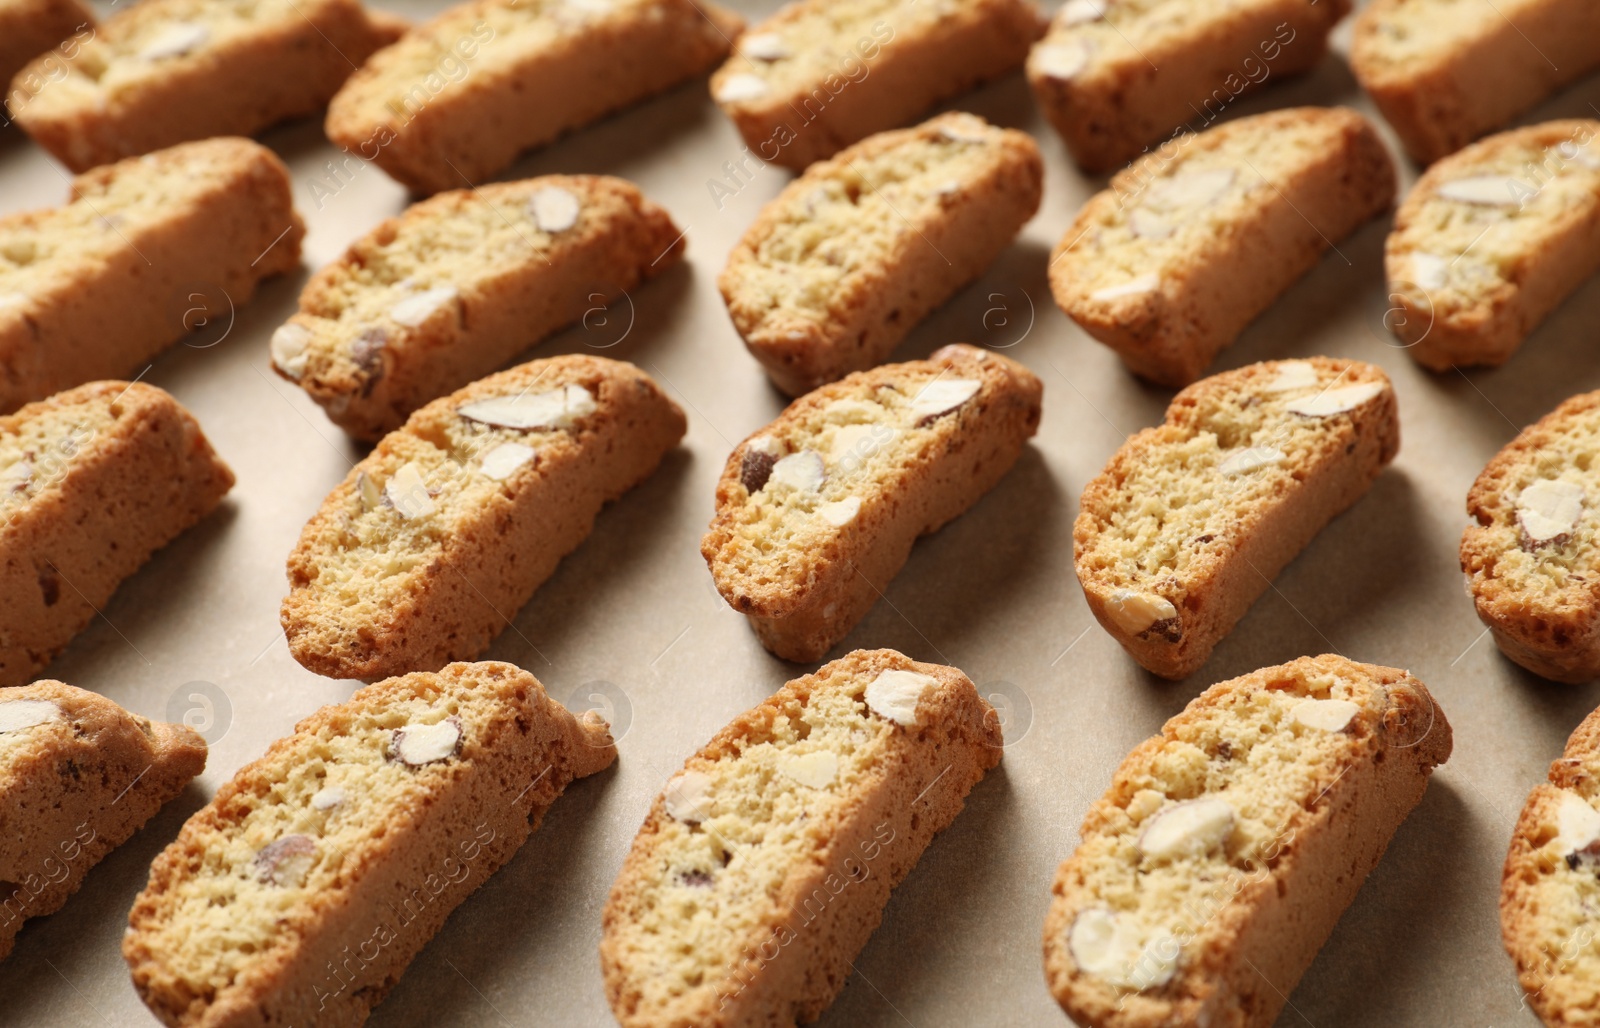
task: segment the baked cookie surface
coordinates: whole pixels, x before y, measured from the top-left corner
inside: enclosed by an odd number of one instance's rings
[[[330,103],[325,131],[334,143],[373,162],[414,192],[424,194],[479,185],[511,164],[517,155],[706,72],[724,58],[744,23],[737,15],[702,0],[612,0],[602,3],[577,3],[566,0],[470,0],[452,7],[371,57]]]
[[[646,478],[687,431],[684,415],[650,378],[630,364],[595,357],[569,356],[534,361],[489,377],[420,409],[354,468],[309,521],[288,561],[289,592],[280,610],[291,653],[303,666],[330,677],[371,679],[478,656],[569,552],[586,539],[601,508]]]
[[[1038,427],[1043,384],[1025,366],[997,354],[961,344],[944,347],[926,360],[885,366],[852,375],[807,394],[731,453],[717,488],[716,512],[700,547],[722,597],[746,617],[764,647],[792,662],[818,660],[858,623],[907,560],[916,538],[933,532],[968,509],[1006,474]]]
[[[371,15],[355,0],[149,0],[120,10],[66,54],[53,52],[40,58],[17,75],[7,101],[12,115],[25,131],[69,168],[79,171],[186,142],[220,136],[249,136],[285,120],[323,109],[350,73],[375,50],[397,38],[404,27],[389,15]]]
[[[686,763],[652,806],[617,879],[605,909],[601,956],[608,1000],[623,1028],[797,1024],[818,1018],[843,988],[855,958],[878,925],[892,889],[910,872],[934,836],[954,821],[972,787],[1000,760],[1003,745],[998,717],[964,673],[950,667],[916,662],[893,650],[856,651],[786,685],[767,701],[736,718]]]
[[[1425,165],[1454,152],[1484,134],[1500,128],[1554,92],[1600,66],[1600,8],[1586,0],[1496,0],[1495,4],[1464,0],[1374,0],[1357,16],[1349,61],[1359,83],[1372,98],[1413,159]]]
[[[1181,1024],[1268,1028],[1408,814],[1421,800],[1432,771],[1451,756],[1452,729],[1425,686],[1407,672],[1325,655],[1306,657],[1211,686],[1129,755],[1085,817],[1078,849],[1057,871],[1043,937],[1046,971],[1052,993],[1077,1023],[1102,1028],[1147,1028]]]
[[[1600,564],[1595,505],[1600,499],[1600,470],[1593,458],[1600,441],[1600,392],[1572,397],[1534,425],[1526,428],[1491,460],[1468,493],[1467,508],[1474,522],[1464,531],[1460,546],[1460,562],[1477,611],[1505,656],[1543,677],[1576,684],[1600,677],[1600,599],[1596,593]]]
[[[999,129],[972,115],[950,112],[911,129],[880,133],[812,166],[766,207],[732,252],[718,282],[735,328],[780,389],[792,396],[882,362],[922,318],[983,272],[1037,210],[1042,190],[1043,164],[1036,144],[1023,132]]]
[[[1341,108],[1298,108],[1243,118],[1169,145],[1120,173],[1082,208],[1053,254],[1049,275],[1055,301],[1090,335],[1114,350],[1134,373],[1157,383],[1176,387],[1192,383],[1242,330],[1356,228],[1391,206],[1396,188],[1396,170],[1373,126],[1356,112]]]
[[[95,28],[96,20],[92,12],[77,0],[0,0],[0,90],[5,90],[17,75],[35,59],[56,48],[55,60],[35,65],[36,72],[59,67],[61,61],[73,57],[82,39]]]
[[[135,375],[150,358],[189,333],[194,309],[216,319],[249,301],[260,281],[298,266],[305,226],[293,207],[288,170],[272,152],[250,140],[221,138],[181,145],[92,170],[73,179],[70,201],[62,207],[0,215],[0,413],[87,381]]]
[[[1091,613],[1145,669],[1166,678],[1180,679],[1197,670],[1276,576],[1336,516],[1360,498],[1400,448],[1396,396],[1383,370],[1362,362],[1320,358],[1259,363],[1207,378],[1177,394],[1162,425],[1132,435],[1084,490],[1074,531],[1074,564]]]
[[[0,960],[9,955],[25,920],[59,911],[101,859],[128,839],[206,767],[206,743],[189,727],[148,721],[91,692],[47,679],[22,687],[0,689],[0,887]]]
[[[1399,207],[1384,255],[1390,298],[1400,306],[1392,326],[1414,359],[1436,372],[1456,366],[1498,365],[1510,358],[1534,329],[1584,280],[1600,268],[1600,120],[1578,119],[1544,123],[1491,136],[1441,159],[1426,171]]]
[[[1091,173],[1106,173],[1149,151],[1192,122],[1213,122],[1239,97],[1261,85],[1310,70],[1325,59],[1329,32],[1351,9],[1350,0],[1235,0],[1225,3],[1195,3],[1190,0],[1067,0],[1057,13],[1046,36],[1030,50],[1026,72],[1037,101],[1078,164]]]
[[[270,348],[274,370],[302,387],[340,427],[358,438],[376,440],[426,403],[491,373],[532,345],[677,263],[684,252],[684,235],[665,210],[645,198],[633,184],[614,177],[553,175],[437,195],[380,224],[312,278],[301,294],[299,312],[273,334]]]
[[[161,548],[214,509],[235,482],[232,471],[220,460],[191,414],[161,389],[138,383],[98,382],[78,387],[0,418],[0,685],[20,685],[44,667],[97,615],[121,583]]]
[[[940,4],[917,4],[903,0],[799,0],[786,6],[739,38],[734,54],[711,78],[712,97],[737,127],[750,153],[797,172],[872,134],[907,124],[937,103],[1018,68],[1043,29],[1043,18],[1030,0],[961,0]]]
[[[346,703],[323,707],[232,778],[154,862],[148,884],[130,913],[123,951],[139,994],[154,1015],[168,1026],[360,1026],[454,909],[515,854],[570,782],[607,768],[617,756],[607,725],[592,713],[580,719],[549,698],[534,676],[508,663],[484,662],[394,678],[359,690]]]

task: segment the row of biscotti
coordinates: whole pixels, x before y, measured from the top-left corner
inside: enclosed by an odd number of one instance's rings
[[[617,0],[610,2],[472,0],[416,28],[364,12],[355,0],[320,0],[307,11],[289,1],[201,7],[192,0],[160,0],[95,27],[75,0],[7,0],[13,18],[37,25],[16,35],[15,51],[26,56],[76,34],[17,74],[9,102],[20,123],[73,168],[83,168],[191,139],[253,131],[332,102],[326,125],[331,139],[420,192],[458,188],[504,169],[520,152],[704,72],[724,58],[711,90],[757,156],[798,170],[871,134],[902,125],[935,103],[1026,63],[1035,94],[1079,162],[1096,173],[1116,168],[1196,119],[1213,122],[1236,97],[1274,78],[1305,72],[1322,61],[1330,31],[1350,11],[1349,1],[1255,0],[1197,8],[1186,0],[1069,0],[1046,33],[1041,14],[1028,0],[971,0],[948,10],[887,0],[799,0],[750,31],[731,12],[678,0]],[[1509,14],[1476,10],[1464,16],[1450,0],[1383,0],[1362,12],[1351,63],[1418,161],[1429,162],[1452,152],[1600,65],[1600,15],[1587,0],[1516,0]]]
[[[231,779],[155,861],[122,945],[139,995],[165,1025],[361,1024],[456,907],[512,857],[571,781],[606,769],[619,755],[605,723],[591,712],[579,718],[550,699],[533,675],[505,663],[475,663],[385,680],[313,715]],[[1452,748],[1451,728],[1425,687],[1405,672],[1323,655],[1216,684],[1129,756],[1085,819],[1079,850],[1059,869],[1044,935],[1050,989],[1075,1019],[1107,1027],[1188,1022],[1268,1026]],[[1001,719],[961,671],[884,651],[857,651],[796,680],[736,719],[684,764],[653,802],[605,905],[600,955],[608,1001],[623,1026],[787,1024],[816,1019],[838,995],[897,886],[1003,753]],[[25,919],[58,910],[99,858],[130,835],[204,766],[205,745],[186,728],[145,723],[91,693],[47,681],[0,692],[0,813],[47,807],[52,819],[28,823],[1,852],[8,948]],[[1563,800],[1563,843],[1580,847],[1600,828],[1600,814]]]
[[[1055,250],[1049,273],[1056,301],[1085,331],[1117,352],[1133,372],[1164,385],[1181,386],[1193,381],[1238,334],[1344,238],[1392,205],[1396,171],[1374,128],[1355,111],[1301,107],[1250,117],[1170,143],[1124,171],[1083,207]],[[1390,311],[1385,323],[1418,362],[1433,370],[1504,362],[1543,319],[1600,266],[1600,120],[1568,120],[1514,130],[1470,146],[1430,167],[1401,204],[1385,249]]]

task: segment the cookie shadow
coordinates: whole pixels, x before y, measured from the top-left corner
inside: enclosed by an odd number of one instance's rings
[[[575,354],[627,361],[648,369],[648,357],[661,355],[665,346],[678,337],[695,286],[696,272],[691,261],[682,260],[609,302],[599,290],[588,295],[584,312],[577,321],[544,340],[538,341],[504,366],[509,367],[535,359]]]
[[[907,335],[887,361],[892,362],[925,359],[938,348],[955,343],[965,343],[994,351],[1013,360],[1040,343],[1045,333],[1036,332],[1042,315],[1053,305],[1047,277],[1050,248],[1037,240],[1020,237],[1007,247],[976,280],[956,292],[947,302],[932,312]]]

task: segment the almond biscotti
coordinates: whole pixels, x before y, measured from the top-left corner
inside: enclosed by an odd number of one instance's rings
[[[329,107],[325,130],[333,142],[371,162],[416,193],[474,186],[507,167],[520,154],[708,71],[724,58],[744,23],[737,15],[702,0],[468,0],[406,34],[399,42],[377,53],[344,85]]]
[[[1489,137],[1435,163],[1400,204],[1386,247],[1385,263],[1390,296],[1400,309],[1389,321],[1418,363],[1435,371],[1463,365],[1501,365],[1523,341],[1600,264],[1600,120],[1554,121]]]
[[[54,61],[42,62],[34,67],[36,72],[60,73],[61,61],[74,56],[83,39],[96,28],[95,16],[78,0],[0,0],[0,90],[4,90],[23,69],[36,58],[60,46]]]
[[[1550,1028],[1591,1028],[1600,1023],[1594,1000],[1600,989],[1600,955],[1594,947],[1594,911],[1600,900],[1600,809],[1600,714],[1591,713],[1572,734],[1561,757],[1550,764],[1547,782],[1533,788],[1515,826],[1503,871],[1499,909],[1503,943],[1515,965],[1527,1004]]]
[[[814,1020],[832,1003],[851,974],[853,961],[878,925],[891,891],[914,866],[933,837],[955,820],[969,791],[1002,757],[1000,721],[965,674],[952,667],[915,662],[892,649],[852,653],[794,681],[723,729],[670,780],[646,817],[605,908],[601,957],[608,1000],[623,1028],[779,1026]]]
[[[1358,500],[1399,450],[1397,401],[1387,376],[1378,367],[1357,361],[1319,358],[1259,363],[1204,379],[1176,395],[1163,424],[1132,435],[1084,491],[1074,529],[1074,565],[1092,614],[1145,669],[1166,678],[1181,679],[1198,669],[1276,576],[1336,516]]]
[[[233,474],[215,453],[193,417],[166,392],[143,384],[97,381],[0,418],[0,686],[20,685],[46,666],[104,607],[122,580],[134,573],[152,554],[209,513],[234,484]]]
[[[298,266],[304,225],[293,207],[288,169],[269,150],[245,139],[215,139],[178,146],[78,175],[66,206],[0,216],[0,413],[87,381],[133,375],[153,356],[188,333],[186,313],[198,305],[213,319],[225,313],[214,308],[224,299],[235,308],[249,300],[260,280]]]
[[[1044,166],[1037,146],[1025,132],[998,129],[972,114],[947,113],[911,129],[881,133],[813,165],[767,205],[733,251],[718,282],[735,327],[779,388],[793,396],[882,362],[923,317],[981,274],[1039,208]]]
[[[455,908],[514,855],[570,783],[612,765],[617,753],[605,722],[592,712],[580,720],[548,696],[535,677],[512,665],[487,661],[395,678],[358,690],[347,703],[324,707],[233,777],[154,862],[148,884],[132,909],[123,948],[138,993],[156,1017],[168,1026],[361,1025]]]
[[[1423,797],[1431,772],[1450,757],[1453,731],[1426,688],[1407,672],[1324,654],[1261,670],[1209,688],[1130,754],[1084,819],[1081,844],[1056,875],[1044,936],[1046,973],[1052,993],[1077,1023],[1102,1028],[1149,1028],[1160,1025],[1226,1025],[1238,1028],[1270,1028],[1296,984],[1384,852],[1394,832]]]
[[[1426,165],[1501,127],[1564,86],[1600,67],[1600,5],[1584,0],[1375,0],[1357,17],[1349,59],[1355,75],[1416,161]]]
[[[358,438],[375,440],[402,425],[412,411],[497,369],[539,340],[681,260],[684,236],[664,209],[646,199],[633,184],[613,177],[554,175],[437,195],[380,224],[312,278],[300,296],[300,311],[274,333],[269,350],[276,372],[301,386],[342,428]]]
[[[762,646],[786,660],[819,660],[859,622],[905,563],[917,538],[937,530],[976,503],[1013,465],[1040,422],[1042,383],[1018,362],[967,345],[943,347],[928,359],[858,372],[794,401],[779,418],[746,440],[730,455],[716,492],[716,512],[700,547],[719,591],[732,608],[746,615]]]
[[[1467,509],[1474,522],[1464,532],[1460,546],[1461,565],[1477,611],[1505,656],[1539,675],[1559,681],[1579,684],[1600,677],[1600,606],[1593,585],[1600,576],[1600,544],[1597,540],[1600,470],[1593,458],[1600,441],[1600,392],[1575,396],[1520,434],[1491,460],[1468,493]]]
[[[738,128],[751,154],[797,171],[877,132],[902,126],[937,103],[1019,68],[1044,27],[1042,16],[1031,0],[972,0],[943,4],[918,4],[904,0],[796,0],[739,38],[735,53],[711,78],[712,97]]]
[[[1348,108],[1298,108],[1238,119],[1144,158],[1118,175],[1083,207],[1055,251],[1048,275],[1056,302],[1091,336],[1113,349],[1135,374],[1174,388],[1192,383],[1252,320],[1321,260],[1330,247],[1391,205],[1397,184],[1394,165],[1371,123]]]
[[[367,55],[397,38],[403,27],[389,16],[372,16],[355,0],[143,0],[107,20],[69,56],[50,54],[29,66],[15,80],[7,103],[20,126],[60,161],[76,172],[191,140],[222,136],[249,136],[279,122],[320,111]]]
[[[568,553],[586,539],[601,508],[646,478],[686,432],[685,416],[651,379],[631,364],[588,356],[565,356],[528,363],[482,380],[419,410],[356,466],[309,521],[287,563],[291,591],[282,604],[281,619],[293,657],[310,670],[333,677],[370,679],[477,657]]]
[[[1265,83],[1310,70],[1323,62],[1331,30],[1351,9],[1350,0],[1239,0],[1226,3],[1196,3],[1191,0],[1068,0],[1057,13],[1045,38],[1032,48],[1027,61],[1027,75],[1037,101],[1078,164],[1095,175],[1112,171],[1197,120],[1214,121],[1237,97]]]
[[[25,920],[59,911],[102,857],[125,842],[205,768],[207,752],[204,740],[187,726],[155,723],[131,714],[106,698],[54,681],[42,680],[25,687],[0,689],[0,960],[9,955]]]

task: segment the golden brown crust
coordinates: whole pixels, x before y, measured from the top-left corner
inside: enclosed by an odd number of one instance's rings
[[[18,731],[0,731],[0,960],[8,955],[26,919],[58,911],[102,858],[124,842],[205,769],[206,743],[187,726],[150,722],[95,694],[49,679],[23,687],[0,689],[0,711],[15,702],[52,705],[58,713],[49,720]]]
[[[0,685],[19,685],[48,664],[101,610],[119,585],[156,551],[214,509],[235,482],[232,472],[216,455],[194,418],[166,392],[143,384],[100,382],[84,385],[0,419],[0,458],[16,452],[24,459],[5,468],[9,495],[0,499]],[[58,424],[64,431],[35,440],[31,429],[48,422]],[[17,464],[28,466],[25,482]]]
[[[673,817],[666,792],[652,805],[607,901],[600,952],[608,1000],[624,1028],[730,1028],[737,1025],[789,1026],[818,1018],[844,986],[855,958],[877,926],[891,891],[913,867],[935,834],[955,820],[970,789],[1001,759],[1000,721],[962,671],[913,661],[893,650],[856,651],[788,684],[763,703],[736,718],[685,764],[685,772],[733,775],[732,767],[764,760],[752,751],[777,748],[779,763],[788,749],[816,750],[804,744],[834,731],[851,738],[838,766],[853,768],[850,782],[831,781],[819,789],[791,788],[797,809],[783,820],[803,824],[792,836],[778,823],[751,825],[771,836],[735,837],[733,824],[716,818],[754,807],[757,798],[737,794],[705,801],[705,820],[691,828]],[[702,872],[706,908],[727,911],[694,950],[706,973],[694,982],[682,981],[654,947],[671,946],[698,930],[660,907],[675,871],[669,864],[708,839],[728,857],[714,872]],[[935,680],[916,705],[917,726],[901,726],[887,720],[862,699],[865,686],[885,670],[911,671]],[[665,916],[672,934],[664,940],[644,929],[645,921]],[[813,727],[799,739],[790,727],[803,721]]]
[[[740,17],[704,0],[625,0],[605,8],[511,0],[472,0],[449,9],[375,55],[352,77],[330,104],[325,128],[331,141],[371,161],[414,192],[423,194],[478,185],[511,164],[517,155],[706,72],[725,56],[744,23]]]
[[[287,563],[291,591],[282,604],[281,617],[293,657],[312,670],[332,677],[369,679],[476,657],[591,529],[599,510],[647,477],[687,431],[683,413],[647,375],[628,363],[574,355],[534,361],[479,381],[414,413],[403,428],[391,433],[336,487],[305,528]],[[538,395],[567,387],[585,388],[596,407],[566,427],[530,433],[485,427],[459,414],[460,407],[492,397]],[[430,493],[426,514],[410,516],[395,506],[387,490],[407,465],[417,465]],[[489,476],[483,463],[498,446],[526,447],[525,459],[505,478]]]
[[[937,103],[1018,68],[1045,25],[1039,10],[1029,0],[981,0],[943,8],[917,8],[890,0],[802,0],[787,5],[742,36],[741,47],[711,78],[711,94],[741,133],[749,152],[797,172],[875,133],[907,124]],[[746,50],[745,43],[776,38],[783,56],[773,59]],[[760,94],[750,96],[752,78]]]
[[[1431,0],[1374,0],[1357,16],[1350,54],[1351,69],[1415,161],[1426,166],[1503,125],[1559,89],[1600,66],[1600,8],[1586,0],[1513,0],[1480,8]]]
[[[1155,674],[1176,680],[1195,672],[1276,576],[1336,516],[1360,498],[1399,449],[1398,407],[1388,376],[1375,365],[1320,356],[1306,361],[1265,362],[1201,380],[1176,396],[1162,425],[1132,435],[1084,491],[1074,531],[1075,567],[1091,612],[1136,661]],[[1343,389],[1370,391],[1351,409],[1313,417],[1291,412],[1288,406],[1337,397]],[[1281,390],[1276,384],[1298,371],[1306,376],[1305,385]],[[1184,507],[1167,506],[1167,496],[1185,496]]]
[[[1340,241],[1393,203],[1397,181],[1393,162],[1371,123],[1351,109],[1306,107],[1243,118],[1161,148],[1115,176],[1108,187],[1085,204],[1055,250],[1048,273],[1055,301],[1089,334],[1115,351],[1133,372],[1162,385],[1180,387],[1195,381],[1241,331]],[[1168,206],[1167,198],[1181,195],[1180,185],[1218,174],[1229,174],[1228,184],[1206,202]],[[1139,227],[1152,221],[1168,234],[1140,238]]]
[[[1452,753],[1452,729],[1424,685],[1405,672],[1324,654],[1269,668],[1212,686],[1131,753],[1114,775],[1108,792],[1090,807],[1082,827],[1083,843],[1056,875],[1044,936],[1046,972],[1053,995],[1078,1023],[1104,1028],[1154,1028],[1177,1024],[1268,1028],[1341,915],[1379,861],[1395,830],[1421,799],[1431,771]],[[1138,984],[1116,984],[1104,970],[1087,970],[1072,938],[1078,917],[1093,909],[1155,929],[1136,969]],[[1195,801],[1231,804],[1234,816],[1212,851],[1166,862],[1145,847],[1155,820],[1179,805]],[[1349,722],[1333,731],[1296,721],[1294,705],[1307,698],[1348,703]]]
[[[792,396],[881,363],[926,315],[983,272],[1039,208],[1044,167],[1037,145],[1024,132],[997,129],[973,115],[946,113],[911,129],[879,133],[815,164],[767,204],[733,250],[718,283],[736,329],[779,388]],[[819,241],[811,204],[831,193],[840,230]],[[797,303],[804,296],[774,294],[789,289],[826,293],[825,308]],[[834,280],[839,263],[849,268]]]
[[[1082,169],[1097,174],[1109,172],[1181,133],[1184,125],[1199,121],[1209,125],[1241,95],[1267,83],[1310,70],[1323,61],[1330,32],[1351,9],[1350,0],[1260,0],[1222,5],[1194,5],[1185,2],[1118,4],[1105,0],[1103,17],[1079,21],[1088,14],[1069,4],[1028,57],[1028,79],[1038,103]]]
[[[547,696],[535,677],[509,664],[486,661],[392,679],[359,690],[345,704],[323,707],[232,778],[153,863],[149,884],[133,906],[123,950],[142,1000],[168,1026],[360,1025],[453,910],[516,852],[570,782],[610,766],[617,754],[604,722],[590,716],[580,720]],[[449,713],[460,731],[454,752],[418,766],[405,760],[398,736]],[[292,878],[263,860],[293,831],[307,860]],[[231,908],[225,923],[207,914],[218,905]]]
[[[60,45],[55,61],[35,65],[35,70],[59,68],[61,60],[74,54],[80,42],[76,34],[92,31],[96,23],[94,16],[79,0],[3,0],[0,4],[0,91],[4,88],[35,58]]]
[[[742,443],[730,456],[717,486],[716,512],[700,547],[721,593],[733,608],[747,616],[763,645],[786,660],[818,660],[864,616],[908,558],[915,540],[940,528],[978,501],[1010,469],[1038,428],[1043,383],[1021,364],[991,352],[958,343],[938,350],[931,358],[858,372],[797,399],[779,418]],[[811,490],[770,488],[744,476],[752,451],[770,445],[769,459],[814,452],[824,485]],[[972,383],[972,392],[956,406],[926,414],[916,413],[916,400],[928,383]],[[842,524],[829,523],[824,508],[839,511]]]
[[[69,54],[42,56],[17,75],[7,103],[22,129],[69,168],[79,171],[188,141],[220,136],[249,136],[281,121],[319,111],[366,56],[396,38],[398,27],[392,17],[371,18],[356,0],[302,0],[263,3],[247,14],[244,5],[210,8],[201,0],[153,0],[119,11]]]

